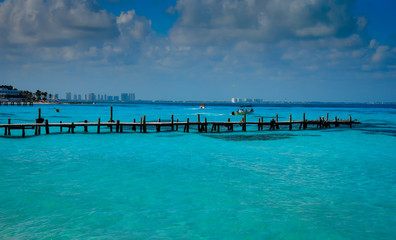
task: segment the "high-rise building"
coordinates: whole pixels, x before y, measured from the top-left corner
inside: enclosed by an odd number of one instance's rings
[[[129,95],[126,93],[121,93],[121,101],[125,102],[129,101]]]
[[[93,93],[89,93],[88,96],[88,101],[96,101],[96,95]]]
[[[129,101],[135,101],[135,93],[129,93]]]
[[[71,100],[72,98],[72,96],[71,92],[67,92],[66,95],[66,100]]]

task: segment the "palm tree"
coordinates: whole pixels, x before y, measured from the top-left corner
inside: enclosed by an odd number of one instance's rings
[[[42,92],[44,102],[46,99],[47,101],[47,97],[48,93],[46,92]]]
[[[42,92],[39,90],[37,90],[35,94],[36,96],[36,100],[38,101],[42,100],[41,99]]]

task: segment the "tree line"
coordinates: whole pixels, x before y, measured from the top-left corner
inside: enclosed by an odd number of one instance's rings
[[[36,90],[36,92],[32,92],[27,90],[21,90],[18,96],[16,97],[21,98],[23,98],[30,101],[39,101],[43,100],[45,101],[52,98],[52,94],[48,94],[47,92],[39,90]],[[4,88],[8,90],[19,90],[11,85],[0,85],[0,88]]]

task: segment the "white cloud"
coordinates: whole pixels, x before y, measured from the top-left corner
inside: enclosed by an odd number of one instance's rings
[[[117,62],[127,61],[132,56],[137,56],[140,46],[147,36],[152,35],[151,22],[146,17],[137,15],[134,10],[123,12],[117,17],[99,8],[95,1],[87,0],[6,0],[0,3],[0,50],[4,55],[0,60],[13,61],[76,61],[89,58],[100,62],[107,58],[122,57]]]
[[[29,45],[27,46],[44,45],[55,45],[60,46],[65,45],[69,45],[82,40],[90,41],[93,39],[109,39],[114,38],[117,34],[114,17],[103,10],[99,10],[91,1],[82,0],[50,0],[46,1],[40,0],[6,0],[0,4],[0,46]]]
[[[264,1],[242,0],[212,1],[214,0],[187,0],[177,2],[176,6],[168,12],[177,11],[180,15],[178,20],[170,32],[170,37],[173,42],[179,44],[192,44],[196,45],[203,44],[223,44],[227,42],[244,41],[267,42],[277,42],[286,39],[312,39],[326,37],[347,37],[355,33],[357,29],[363,29],[366,24],[363,17],[356,19],[352,16],[350,11],[353,6],[353,2],[349,1],[328,1],[294,0],[287,1],[271,0]]]

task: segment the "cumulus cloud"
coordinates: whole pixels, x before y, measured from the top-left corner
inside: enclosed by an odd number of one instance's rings
[[[146,17],[142,16],[138,16],[135,11],[136,10],[130,10],[132,11],[122,12],[118,18],[117,16],[117,23],[122,36],[127,38],[131,37],[134,39],[139,41],[144,39],[146,36],[150,34],[151,30],[151,20],[148,20]]]
[[[0,4],[0,31],[1,33],[0,44],[4,46],[21,45],[65,45],[74,43],[81,40],[104,39],[109,39],[113,38],[117,35],[115,17],[103,10],[100,10],[92,1],[84,0],[6,0]]]
[[[174,27],[171,29],[170,34],[171,39],[174,43],[191,45],[208,44],[222,44],[228,41],[237,41],[241,40],[267,42],[276,42],[285,39],[313,39],[325,37],[347,37],[359,30],[363,29],[367,22],[363,17],[355,19],[351,14],[354,1],[342,1],[338,0],[328,1],[296,0],[285,1],[271,0],[262,1],[248,0],[229,0],[225,1],[203,0],[185,0],[177,2],[176,6],[172,7],[168,12],[178,12],[180,16]]]
[[[118,56],[136,54],[141,43],[152,33],[150,20],[143,16],[137,15],[134,10],[123,12],[118,17],[100,8],[96,1],[88,0],[6,0],[0,3],[0,50],[3,54],[0,60],[11,61],[74,61],[84,59],[94,60],[98,62]],[[127,60],[127,58],[120,58],[119,61]]]

